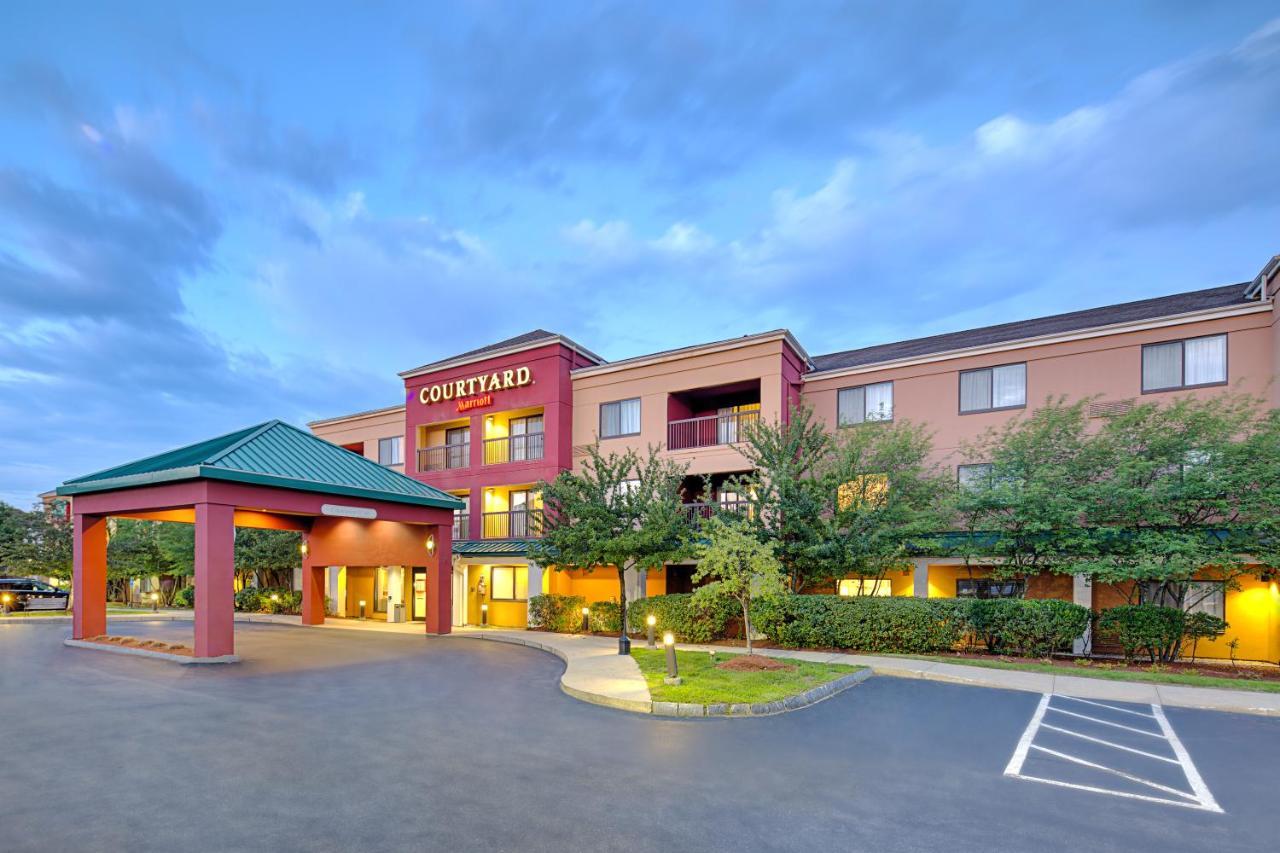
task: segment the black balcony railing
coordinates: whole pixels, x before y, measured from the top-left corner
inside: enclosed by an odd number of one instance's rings
[[[470,514],[465,512],[460,513],[455,513],[452,530],[452,539],[456,540],[469,539],[469,524]]]
[[[516,539],[539,538],[542,533],[542,511],[538,509],[520,509],[507,511],[482,513],[482,539]]]
[[[747,424],[757,422],[760,414],[758,410],[749,410],[720,415],[714,415],[668,422],[667,448],[671,450],[676,450],[732,444],[745,440],[744,428]]]
[[[470,464],[470,442],[433,446],[417,449],[418,472],[428,472],[468,468]]]
[[[682,506],[685,515],[692,522],[699,522],[718,514],[729,514],[747,516],[751,511],[751,502],[744,500],[736,501],[704,502],[687,503]]]
[[[536,461],[544,458],[545,440],[545,433],[528,433],[519,435],[484,440],[484,465],[492,465],[523,461]]]

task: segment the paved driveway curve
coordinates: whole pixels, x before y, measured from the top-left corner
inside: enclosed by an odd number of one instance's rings
[[[236,626],[242,665],[199,669],[62,647],[66,625],[0,625],[0,702],[7,735],[0,784],[0,847],[6,850],[482,850],[703,851],[808,850],[1155,851],[1268,849],[1280,828],[1273,802],[1280,785],[1280,720],[1177,709],[1167,713],[1226,814],[1218,815],[1030,783],[1002,776],[1005,766],[1040,698],[1031,694],[881,677],[804,711],[761,719],[677,720],[652,718],[580,703],[559,691],[560,661],[542,652],[500,644],[252,625]],[[189,624],[130,625],[130,633],[183,639]]]

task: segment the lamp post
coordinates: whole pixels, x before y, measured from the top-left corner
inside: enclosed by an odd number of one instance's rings
[[[647,647],[650,649],[656,649],[655,637],[656,615],[650,614],[646,617],[647,633]]]
[[[0,596],[0,613],[8,614],[10,612],[10,608],[13,598],[10,593],[5,593]]]
[[[584,634],[589,633],[589,617],[590,611],[589,607],[584,606],[581,610],[582,617],[581,632]]]
[[[158,612],[158,608],[159,594],[156,592],[152,592],[150,595],[151,602],[153,607],[153,613]]]
[[[670,632],[665,632],[663,638],[666,654],[666,664],[667,674],[664,679],[664,683],[668,685],[678,685],[683,682],[678,673],[678,666],[676,654],[674,635]]]
[[[359,609],[359,619],[362,621],[366,619],[366,601],[361,599],[358,603]],[[273,600],[277,599],[277,596],[273,596]]]

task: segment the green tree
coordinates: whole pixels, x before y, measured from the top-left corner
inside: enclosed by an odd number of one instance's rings
[[[236,572],[243,576],[255,574],[261,586],[291,588],[293,570],[301,567],[301,535],[295,531],[249,528],[238,528],[236,532],[235,555]]]
[[[774,599],[788,594],[787,579],[775,554],[775,542],[763,542],[748,528],[743,520],[712,517],[701,528],[703,540],[697,547],[696,554],[699,564],[693,580],[706,582],[693,593],[693,603],[699,607],[711,606],[716,600],[727,599],[736,602],[742,613],[748,655],[753,654],[752,625],[753,602]]]
[[[832,449],[832,439],[808,407],[792,407],[787,420],[768,423],[761,420],[744,424],[739,450],[753,468],[752,473],[734,482],[733,487],[747,498],[749,511],[746,517],[756,536],[764,542],[771,542],[793,592],[801,592],[807,585],[829,581],[833,576],[832,569],[819,550],[824,534],[821,517],[830,507],[830,497],[817,473]]]
[[[644,574],[687,557],[692,551],[690,528],[677,493],[686,468],[661,457],[653,446],[644,458],[633,452],[601,454],[597,445],[591,446],[580,471],[563,471],[555,480],[538,484],[544,508],[543,536],[530,542],[529,553],[532,558],[559,571],[578,569],[590,572],[599,567],[610,567],[617,572],[622,619],[619,654],[629,653],[625,572],[632,569]]]
[[[18,571],[18,566],[26,557],[31,524],[28,513],[0,501],[0,574],[12,573]]]
[[[1095,542],[1084,522],[1084,513],[1097,463],[1097,450],[1088,437],[1087,399],[1072,403],[1050,399],[1045,405],[961,446],[961,457],[980,474],[958,484],[948,510],[959,524],[962,534],[952,549],[971,566],[978,562],[990,565],[996,577],[1023,577],[1044,572],[1075,572],[1078,563],[1090,554]]]
[[[160,545],[158,532],[161,522],[123,518],[111,518],[108,522],[107,574],[108,596],[111,600],[130,601],[130,581],[136,578],[169,575],[175,570],[175,563]]]
[[[921,426],[902,420],[894,423],[869,422],[840,430],[819,479],[831,505],[816,519],[821,538],[814,550],[835,577],[855,576],[880,582],[890,570],[908,569],[913,546],[945,525],[945,499],[950,496],[954,481],[931,458],[933,446],[931,434]]]

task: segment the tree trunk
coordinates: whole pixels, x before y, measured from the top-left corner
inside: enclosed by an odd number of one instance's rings
[[[752,628],[750,620],[750,611],[749,602],[745,600],[742,603],[744,619],[744,628],[746,636],[746,643],[747,655],[750,656],[753,654],[752,634]]]

